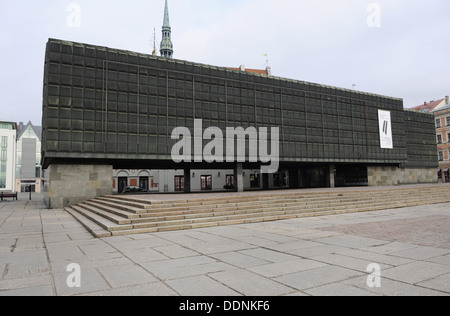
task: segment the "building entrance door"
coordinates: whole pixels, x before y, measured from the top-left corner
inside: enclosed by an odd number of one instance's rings
[[[149,177],[140,177],[139,180],[139,187],[145,190],[149,190]]]
[[[206,175],[208,176],[201,176],[201,190],[204,191],[211,191],[212,189],[212,176],[210,175]]]
[[[128,184],[128,178],[126,177],[119,177],[118,180],[118,192],[121,193],[122,193],[125,188]]]

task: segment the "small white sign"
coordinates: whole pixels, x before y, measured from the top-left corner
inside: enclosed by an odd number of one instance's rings
[[[392,125],[391,120],[391,113],[392,112],[388,111],[379,110],[378,113],[379,118],[380,140],[380,145],[382,149],[393,149]]]

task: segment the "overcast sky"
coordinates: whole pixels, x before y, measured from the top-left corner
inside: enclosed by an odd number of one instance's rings
[[[169,0],[174,58],[219,66],[265,68],[267,51],[273,75],[288,78],[352,89],[354,83],[356,90],[403,98],[405,107],[412,107],[450,94],[450,1],[446,0],[272,0]],[[158,46],[161,38],[161,27],[163,22],[164,0],[0,0],[0,120],[31,122],[41,125],[44,54],[48,37],[151,54],[153,43],[153,30],[156,26]]]

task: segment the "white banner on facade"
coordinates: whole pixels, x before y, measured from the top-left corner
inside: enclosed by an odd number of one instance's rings
[[[379,110],[378,113],[379,118],[380,140],[380,145],[382,149],[393,149],[392,125],[391,122],[391,113],[392,112],[388,111]]]

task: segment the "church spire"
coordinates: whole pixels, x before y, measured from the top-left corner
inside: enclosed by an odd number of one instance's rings
[[[171,40],[171,29],[169,15],[168,2],[167,0],[165,1],[165,5],[164,20],[162,30],[162,36],[161,47],[160,52],[162,57],[164,57],[172,59],[173,57],[173,44]]]

